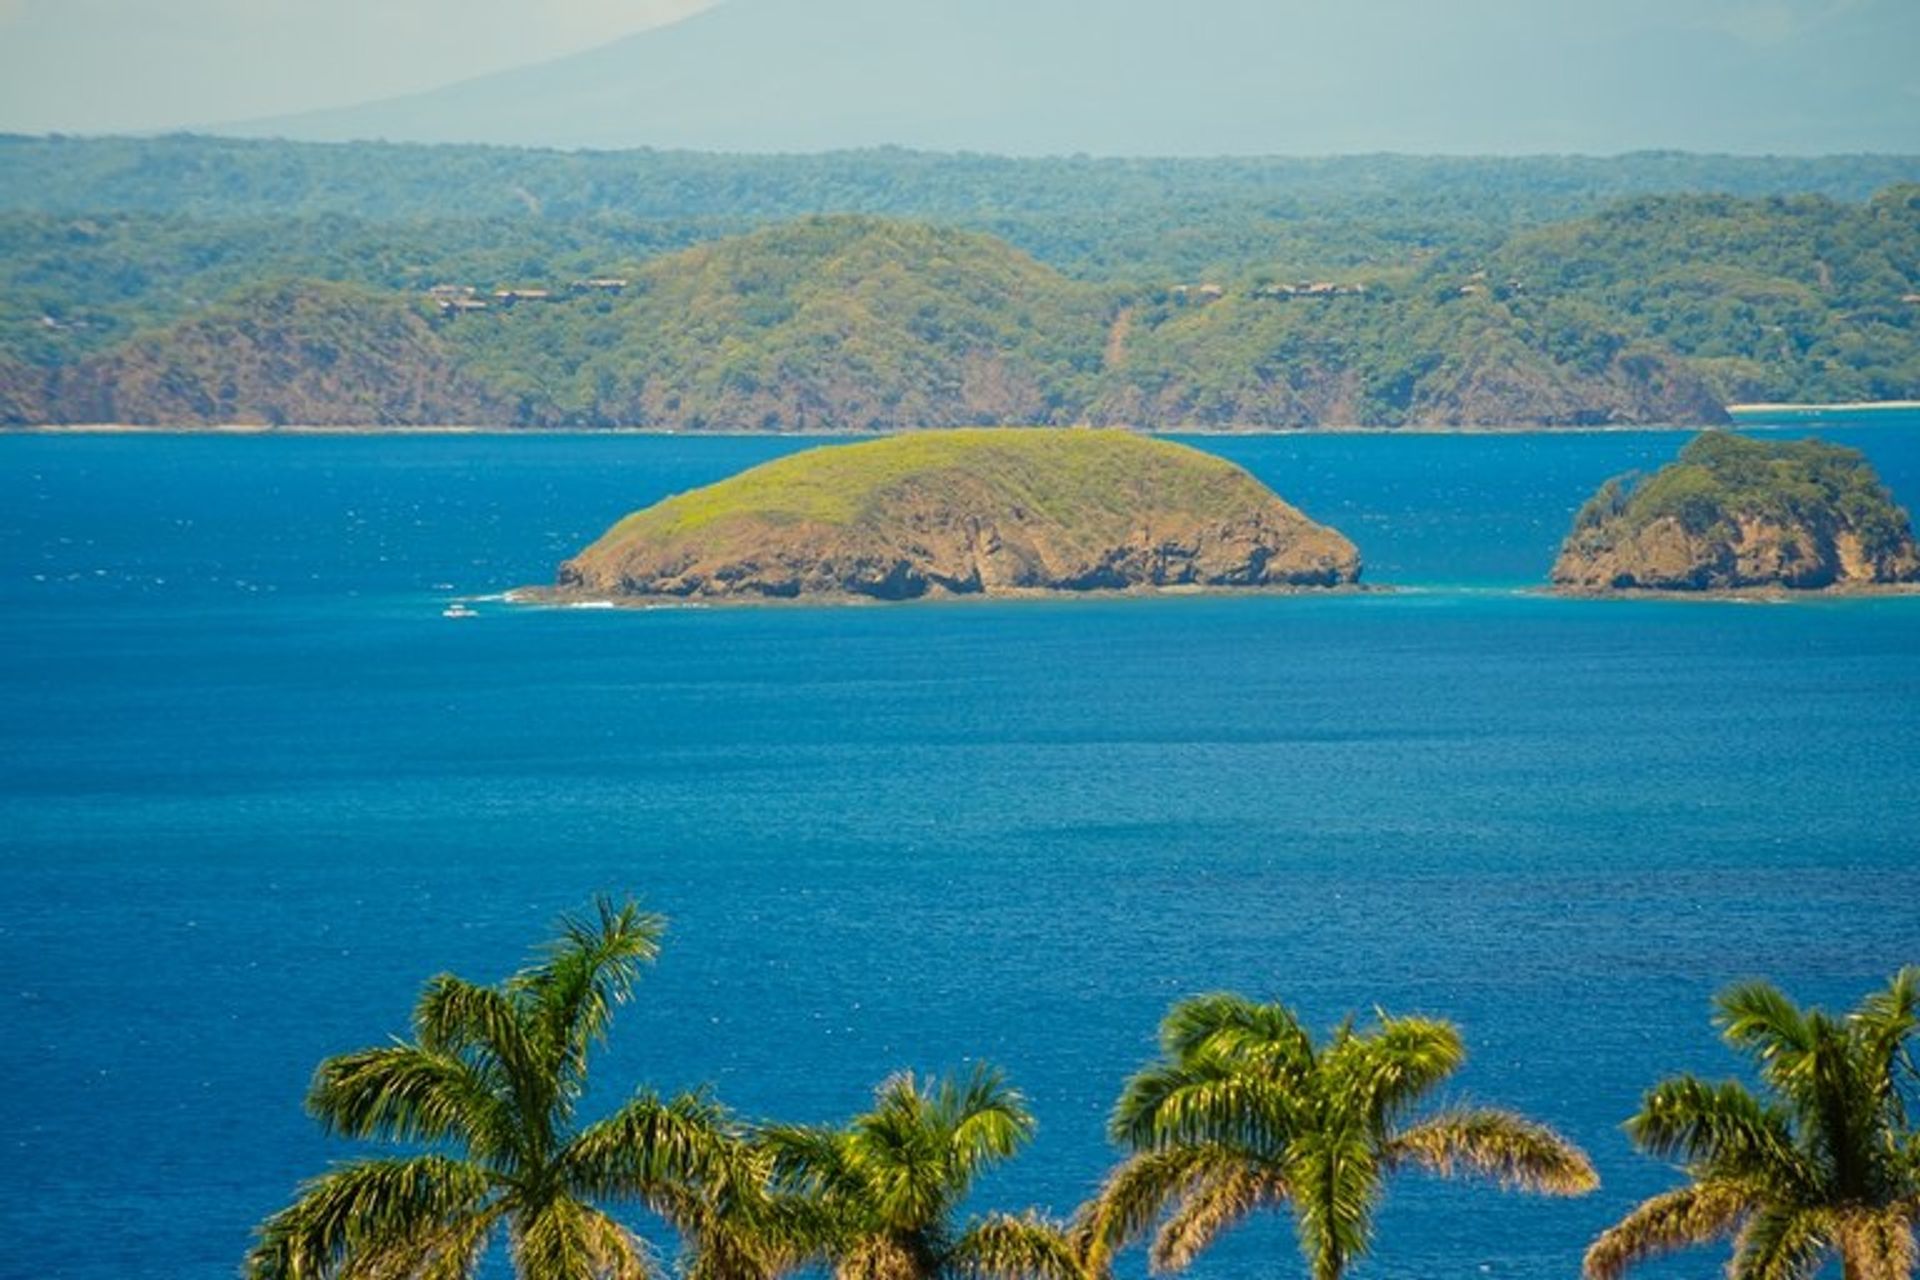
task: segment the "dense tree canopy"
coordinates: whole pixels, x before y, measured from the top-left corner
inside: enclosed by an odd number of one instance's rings
[[[1525,160],[1023,161],[885,151],[817,157],[565,154],[473,148],[313,147],[191,139],[0,139],[0,329],[0,420],[410,422],[859,430],[991,421],[1106,422],[1156,427],[1713,421],[1724,402],[1920,397],[1920,195],[1915,165],[1898,157],[1769,162],[1681,156]],[[332,345],[343,359],[276,396],[260,350],[312,351]],[[1652,194],[1692,187],[1753,194]]]

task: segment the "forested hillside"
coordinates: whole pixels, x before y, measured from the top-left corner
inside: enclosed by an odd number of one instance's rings
[[[1760,400],[1849,401],[1920,396],[1920,184],[1890,187],[1862,205],[1806,197],[1755,202],[1708,196],[1627,201],[1590,219],[1540,228],[1514,238],[1489,258],[1489,278],[1520,294],[1510,301],[1521,313],[1545,313],[1558,300],[1574,301],[1587,312],[1617,318],[1638,336],[1682,352],[1729,402]]]
[[[157,141],[0,139],[0,308],[0,421],[423,423],[777,430],[870,430],[997,421],[1122,423],[1150,428],[1703,422],[1741,399],[1839,400],[1920,396],[1920,184],[1854,197],[1848,184],[1916,167],[1901,160],[1757,161],[1657,156],[1594,160],[1026,161],[896,154],[766,158]],[[1591,204],[1603,189],[1688,176],[1823,182],[1837,195],[1638,195],[1551,222],[1527,212]],[[923,218],[802,214],[807,204],[906,206]],[[489,183],[519,177],[517,213],[484,196]]]
[[[1078,277],[1150,283],[1278,268],[1307,273],[1402,263],[1446,248],[1486,251],[1516,229],[1591,214],[1614,202],[1637,196],[1708,192],[1749,197],[1811,193],[1854,204],[1893,184],[1920,181],[1920,156],[1746,157],[1654,152],[1607,158],[1572,156],[1484,157],[1363,156],[1188,159],[1011,158],[884,149],[809,155],[748,156],[659,151],[571,152],[476,146],[322,145],[190,136],[89,139],[0,135],[0,212],[88,215],[135,213],[231,221],[302,219],[296,238],[351,236],[331,220],[413,227],[479,223],[490,235],[559,246],[584,237],[600,248],[634,241],[653,251],[809,214],[860,213],[917,219],[988,232]]]

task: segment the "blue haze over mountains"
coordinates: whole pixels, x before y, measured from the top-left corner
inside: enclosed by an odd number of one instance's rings
[[[610,148],[645,146],[767,153],[884,145],[1021,154],[1241,154],[1601,152],[1657,148],[1785,154],[1913,150],[1920,137],[1920,99],[1907,64],[1920,43],[1920,6],[1905,0],[1774,0],[1770,3],[1628,0],[1603,5],[1534,0],[1384,0],[1339,6],[1290,0],[1198,0],[1183,4],[1049,0],[729,0],[693,17],[576,55],[401,98],[232,126],[220,131],[323,141],[366,139]]]

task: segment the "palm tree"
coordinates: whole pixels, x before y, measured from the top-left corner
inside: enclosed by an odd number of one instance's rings
[[[629,997],[639,966],[655,957],[664,922],[628,903],[600,899],[591,918],[567,918],[533,964],[499,985],[481,986],[444,973],[428,981],[414,1011],[414,1039],[328,1058],[318,1067],[307,1101],[308,1109],[328,1132],[353,1139],[380,1139],[425,1148],[411,1154],[350,1160],[305,1183],[293,1203],[263,1222],[246,1267],[251,1280],[462,1280],[473,1275],[491,1242],[504,1231],[521,1280],[647,1280],[656,1273],[645,1244],[607,1213],[605,1203],[633,1198],[666,1212],[751,1191],[758,1175],[730,1115],[703,1094],[664,1099],[642,1091],[600,1121],[576,1129],[574,1110],[585,1088],[589,1051],[605,1034],[613,1009]]]
[[[1683,1247],[1730,1238],[1734,1250],[1728,1273],[1734,1280],[1803,1280],[1836,1254],[1848,1280],[1905,1280],[1915,1272],[1915,1224],[1920,1221],[1920,1137],[1910,1125],[1906,1095],[1916,1075],[1907,1042],[1920,1025],[1920,968],[1907,967],[1844,1019],[1797,1006],[1769,983],[1739,985],[1716,997],[1716,1021],[1727,1044],[1755,1061],[1762,1091],[1757,1095],[1739,1083],[1710,1084],[1687,1075],[1668,1079],[1649,1091],[1627,1128],[1638,1147],[1654,1156],[1683,1160],[1690,1184],[1647,1200],[1595,1241],[1585,1256],[1585,1272],[1593,1280],[1614,1280],[1636,1261]]]
[[[956,1212],[979,1173],[1011,1156],[1030,1139],[1035,1123],[1022,1097],[994,1070],[981,1065],[963,1080],[950,1077],[923,1083],[910,1073],[895,1074],[877,1089],[873,1109],[856,1117],[846,1129],[774,1125],[763,1132],[762,1142],[775,1160],[775,1186],[803,1197],[815,1212],[815,1252],[832,1266],[836,1280],[952,1280],[956,1277],[992,1277],[998,1280],[1085,1280],[1079,1259],[1063,1227],[1036,1215],[991,1214],[958,1224]]]
[[[1386,1176],[1406,1168],[1489,1177],[1506,1186],[1560,1194],[1583,1194],[1598,1185],[1586,1155],[1548,1128],[1506,1111],[1460,1108],[1409,1119],[1410,1109],[1460,1066],[1465,1055],[1459,1033],[1447,1022],[1377,1013],[1375,1025],[1356,1031],[1351,1017],[1318,1047],[1290,1009],[1214,993],[1173,1006],[1161,1027],[1162,1057],[1129,1080],[1110,1120],[1111,1136],[1132,1151],[1082,1213],[1090,1265],[1104,1271],[1116,1251],[1152,1231],[1149,1264],[1156,1273],[1182,1270],[1224,1231],[1257,1209],[1287,1207],[1314,1280],[1335,1280],[1370,1248],[1371,1219]]]

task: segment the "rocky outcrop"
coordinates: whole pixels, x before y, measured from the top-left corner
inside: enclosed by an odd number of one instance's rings
[[[1552,581],[1563,590],[1691,592],[1746,589],[1839,590],[1920,582],[1920,559],[1906,511],[1896,506],[1860,452],[1815,441],[1769,444],[1717,432],[1695,439],[1674,463],[1640,483],[1626,477],[1612,480],[1579,512],[1552,571]]]
[[[46,396],[48,379],[45,371],[0,355],[0,426],[15,426],[41,423],[47,420]]]
[[[756,599],[822,598],[900,600],[922,597],[1146,589],[1332,587],[1358,580],[1360,557],[1345,536],[1316,524],[1231,463],[1185,446],[1109,431],[1024,429],[935,432],[805,451],[634,514],[561,568],[557,592],[561,597]]]
[[[1407,424],[1430,427],[1468,427],[1478,425],[1573,426],[1676,425],[1701,426],[1727,423],[1725,407],[1702,379],[1673,355],[1642,349],[1620,353],[1596,371],[1554,362],[1541,353],[1515,347],[1493,353],[1479,353],[1444,366],[1416,387]]]

